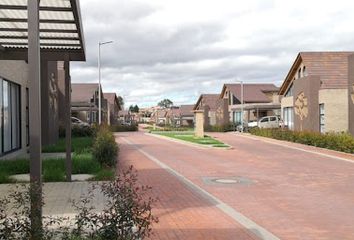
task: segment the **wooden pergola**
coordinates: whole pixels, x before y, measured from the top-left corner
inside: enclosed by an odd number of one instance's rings
[[[32,185],[35,184],[40,195],[42,195],[41,180],[42,169],[41,148],[42,144],[41,137],[41,61],[64,61],[64,66],[66,74],[65,79],[65,113],[66,141],[66,175],[67,181],[71,181],[71,171],[72,167],[71,158],[71,108],[70,104],[71,82],[69,73],[70,61],[85,61],[85,49],[79,0],[0,0],[0,60],[24,60],[28,62],[29,106],[30,158],[30,177]],[[32,222],[32,226],[41,226],[42,208],[35,198],[31,200]]]

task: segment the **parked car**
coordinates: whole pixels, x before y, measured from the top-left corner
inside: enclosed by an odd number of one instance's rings
[[[278,128],[282,126],[282,122],[279,116],[267,116],[262,118],[258,121],[258,125],[256,125],[260,128]]]
[[[81,120],[75,117],[71,117],[72,128],[73,127],[77,127],[82,128],[91,126],[88,123],[84,122]]]

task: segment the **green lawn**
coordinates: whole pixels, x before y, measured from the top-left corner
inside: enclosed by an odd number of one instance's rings
[[[94,180],[105,180],[114,178],[114,169],[106,169],[102,168],[98,162],[94,160],[92,154],[87,152],[81,153],[74,153],[72,160],[73,160],[73,174],[90,174],[95,175]],[[0,161],[0,183],[9,183],[13,182],[9,177],[15,174],[28,174],[30,169],[29,168],[29,159],[19,159],[17,160],[6,160]],[[65,159],[62,158],[58,159],[47,159],[43,160],[43,180],[46,182],[52,182],[65,181]]]
[[[154,132],[154,134],[158,134],[159,135],[168,137],[176,139],[194,143],[203,145],[215,147],[220,148],[224,148],[229,147],[229,146],[220,141],[217,140],[209,136],[205,136],[204,138],[195,137],[193,132]]]
[[[94,139],[93,137],[73,137],[72,140],[72,151],[75,152],[79,153],[80,152],[84,152],[92,147]],[[65,152],[66,150],[65,146],[66,148],[65,138],[60,138],[57,144],[45,146],[43,147],[42,152],[47,153],[61,152]]]

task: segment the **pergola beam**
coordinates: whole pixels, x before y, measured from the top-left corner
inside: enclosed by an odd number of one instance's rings
[[[77,47],[77,48],[81,47],[81,44],[62,43],[41,43],[41,46],[56,47]],[[4,42],[0,42],[0,45],[5,46],[9,45],[14,46],[25,46],[28,44],[26,43],[20,43]]]
[[[74,20],[70,20],[54,19],[42,19],[41,18],[40,23],[46,23],[63,24],[75,24],[75,22]],[[12,22],[27,23],[27,19],[23,18],[0,18],[0,22]]]
[[[42,36],[41,35],[40,40],[64,40],[79,41],[81,40],[77,37],[50,37]],[[27,40],[28,38],[28,36],[11,36],[1,35],[0,33],[0,39],[12,39]]]
[[[40,32],[47,33],[77,33],[79,32],[75,29],[40,29]],[[27,33],[28,31],[28,29],[26,28],[0,28],[0,32],[23,32]]]
[[[65,7],[56,7],[42,6],[38,8],[40,9],[38,10],[42,11],[46,11],[63,12],[71,12],[72,10],[71,8]],[[0,9],[5,10],[27,10],[27,6],[25,5],[12,5],[0,4]]]

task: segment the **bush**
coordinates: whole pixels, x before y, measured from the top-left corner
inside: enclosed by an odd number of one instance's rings
[[[347,133],[332,133],[334,132],[323,134],[315,132],[305,131],[300,132],[298,131],[292,131],[284,129],[266,129],[254,128],[250,130],[250,133],[255,135],[282,140],[304,144],[334,150],[349,153],[354,153],[354,137]]]
[[[72,205],[77,211],[73,224],[68,227],[68,218],[48,216],[43,216],[42,222],[42,226],[35,225],[31,225],[30,215],[31,211],[30,201],[31,197],[38,199],[38,206],[43,207],[44,205],[43,197],[38,194],[39,184],[25,185],[16,185],[14,190],[11,190],[10,194],[0,197],[0,239],[8,240],[23,239],[41,239],[45,240],[54,239],[79,240],[101,240],[105,239],[130,240],[139,240],[152,235],[152,224],[159,221],[152,213],[152,204],[157,201],[148,195],[152,187],[138,185],[137,174],[131,167],[128,170],[123,172],[113,181],[93,186],[86,195],[82,195],[78,201],[72,201]],[[103,193],[106,202],[105,207],[102,212],[97,212],[92,202],[94,194]]]
[[[138,125],[134,124],[130,125],[112,125],[109,127],[112,132],[125,132],[138,131]]]
[[[124,171],[113,181],[101,184],[99,188],[100,192],[104,195],[107,200],[105,207],[102,213],[97,213],[91,203],[93,198],[93,194],[96,190],[94,186],[85,197],[83,195],[79,201],[72,201],[78,213],[75,224],[74,235],[82,237],[79,239],[101,239],[134,240],[143,239],[150,236],[152,232],[152,224],[158,222],[158,218],[152,215],[152,205],[156,200],[148,196],[148,192],[152,191],[150,186],[139,186],[138,181],[137,174],[131,166],[128,170]]]
[[[208,132],[223,132],[234,131],[234,127],[235,128],[233,124],[227,124],[225,125],[219,125],[209,126],[205,128],[205,131]]]
[[[116,158],[118,154],[118,146],[115,140],[113,133],[107,127],[103,126],[101,127],[100,127],[96,134],[96,139],[95,137],[94,145],[92,151],[94,158],[102,165],[100,166],[109,167],[114,167],[116,162]]]
[[[95,127],[86,126],[84,127],[73,126],[72,129],[72,137],[87,137],[94,136],[95,132]],[[64,138],[66,136],[65,132],[65,128],[64,127],[60,127],[59,130],[59,136],[60,138]]]

